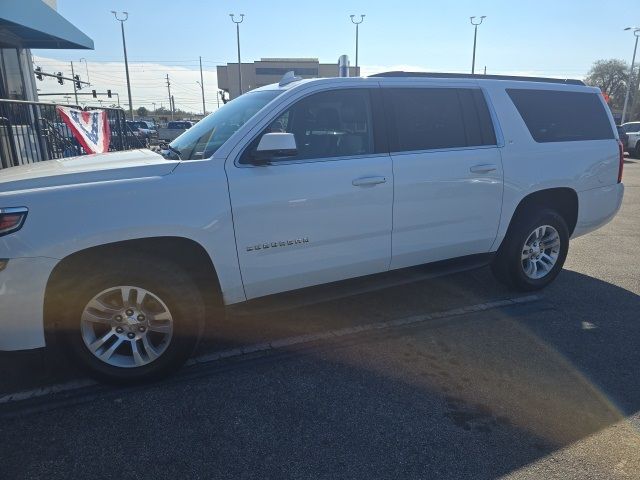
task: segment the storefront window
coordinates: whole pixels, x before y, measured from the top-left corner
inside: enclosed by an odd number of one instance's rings
[[[25,100],[25,89],[19,53],[18,49],[0,49],[0,63],[1,67],[0,84],[0,97],[10,99]]]

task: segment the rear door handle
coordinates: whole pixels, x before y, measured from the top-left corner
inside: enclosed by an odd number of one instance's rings
[[[497,170],[497,166],[494,164],[483,164],[481,165],[477,165],[470,167],[470,172],[475,173],[488,173]]]
[[[351,182],[353,186],[370,186],[385,183],[387,178],[383,176],[371,176],[369,177],[363,177],[355,179]]]

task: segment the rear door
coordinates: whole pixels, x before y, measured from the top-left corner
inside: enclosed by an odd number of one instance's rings
[[[395,183],[392,268],[397,268],[475,254],[488,252],[496,236],[500,218],[503,187],[503,170],[492,119],[483,92],[478,88],[437,88],[420,86],[407,88],[389,86],[382,88],[389,125],[391,150]]]
[[[388,270],[391,256],[391,234],[393,191],[393,174],[390,156],[376,139],[371,91],[364,88],[346,88],[315,93],[303,98],[275,116],[268,127],[254,139],[236,161],[226,162],[238,254],[246,296],[251,298]],[[268,132],[287,132],[295,134],[298,156],[273,159],[270,165],[256,166],[249,164],[249,158],[262,135]]]

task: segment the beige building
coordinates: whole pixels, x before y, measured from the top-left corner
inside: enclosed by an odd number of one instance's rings
[[[242,87],[243,93],[262,86],[278,82],[287,71],[294,71],[297,76],[304,78],[318,78],[337,77],[339,73],[338,64],[321,64],[317,58],[264,58],[253,63],[241,63],[242,81]],[[231,100],[239,95],[238,68],[238,63],[229,63],[225,66],[217,66],[218,88],[228,93]],[[358,76],[359,72],[355,67],[349,67],[349,76]]]

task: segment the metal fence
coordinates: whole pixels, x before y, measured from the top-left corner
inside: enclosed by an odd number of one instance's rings
[[[46,160],[82,155],[86,153],[57,112],[56,104],[0,99],[0,169]],[[142,141],[136,137],[126,123],[124,111],[116,108],[104,108],[107,114],[111,135],[109,151],[118,151],[144,147]],[[85,110],[97,109],[101,107],[86,107]],[[82,109],[78,105],[72,107]]]

